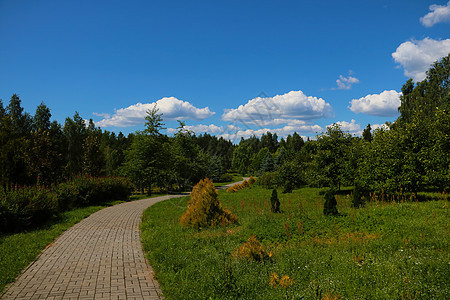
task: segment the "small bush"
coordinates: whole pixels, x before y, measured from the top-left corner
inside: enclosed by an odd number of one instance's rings
[[[78,176],[69,181],[61,184],[57,188],[60,206],[63,210],[75,207],[80,207],[99,204],[103,204],[108,201],[121,199],[119,200],[127,199],[131,193],[133,186],[131,182],[127,178],[121,177],[102,177]]]
[[[200,181],[192,190],[187,210],[181,217],[180,222],[183,226],[196,228],[216,226],[217,225],[226,225],[238,222],[237,216],[233,215],[228,209],[224,209],[218,199],[218,193],[211,180],[207,178]]]
[[[278,172],[265,172],[259,177],[258,178],[257,183],[267,189],[271,189],[275,187],[277,183]]]
[[[280,211],[280,202],[278,198],[277,191],[276,189],[273,189],[270,201],[271,203],[271,211],[275,213],[279,213]]]
[[[353,190],[352,206],[357,208],[363,206],[365,202],[367,199],[367,194],[366,196],[363,190],[359,185],[355,185],[354,189]]]
[[[220,182],[229,182],[233,181],[233,178],[232,174],[227,173],[222,175],[221,174],[219,181]]]
[[[241,246],[233,252],[232,256],[237,259],[243,258],[244,259],[251,261],[262,261],[267,259],[271,257],[271,254],[266,251],[255,235],[251,235],[247,242],[246,242]]]
[[[339,215],[338,211],[337,210],[337,202],[335,196],[335,191],[334,189],[330,189],[328,190],[327,190],[324,197],[325,199],[324,208],[323,213],[328,216],[329,215]]]
[[[77,202],[78,192],[76,185],[70,182],[63,182],[57,186],[56,191],[57,195],[58,205],[60,211],[67,211],[75,207],[75,203]]]
[[[237,192],[239,190],[243,189],[247,187],[249,187],[253,184],[249,182],[251,181],[244,180],[242,183],[238,183],[231,186],[227,188],[227,192]],[[252,177],[249,179],[253,178],[253,182],[255,182],[254,178]]]
[[[50,189],[42,186],[34,186],[32,187],[18,187],[10,189],[0,188],[0,232],[6,232],[15,231],[43,223],[58,212],[58,205],[56,193]]]

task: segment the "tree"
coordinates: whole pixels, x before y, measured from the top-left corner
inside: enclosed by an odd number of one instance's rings
[[[50,109],[42,102],[37,108],[35,114],[33,118],[33,130],[38,131],[36,130],[47,131],[50,129],[51,122],[50,121],[51,116]]]
[[[270,200],[271,204],[271,211],[274,213],[279,213],[281,212],[280,207],[280,202],[278,198],[277,191],[278,190],[274,189],[273,188]]]
[[[0,101],[0,122],[2,118],[6,116],[6,111],[3,105],[3,102],[1,98]]]
[[[371,142],[372,140],[371,127],[369,123],[366,128],[363,130],[362,135],[364,140],[368,142]]]
[[[335,191],[332,189],[328,189],[330,190],[327,190],[324,197],[325,199],[324,207],[323,211],[324,215],[328,216],[333,215],[331,216],[335,216],[339,215],[337,208],[337,202],[335,196]]]
[[[250,146],[245,143],[240,143],[240,145],[235,150],[233,154],[232,167],[237,170],[240,174],[244,175],[248,173],[250,164],[251,162],[252,152]]]
[[[341,129],[340,125],[334,123],[332,126],[328,126],[326,133],[317,137],[317,151],[314,158],[316,166],[316,171],[318,175],[319,183],[321,185],[336,187],[340,190],[341,183],[352,183],[353,177],[350,158],[351,140],[351,135]]]
[[[262,173],[266,172],[270,172],[274,170],[274,163],[273,158],[271,152],[267,153],[263,160],[261,164],[260,171]]]
[[[162,151],[165,138],[160,132],[164,125],[162,122],[162,114],[159,114],[156,105],[155,105],[152,110],[147,111],[147,115],[145,118],[146,129],[134,135],[130,148],[126,151],[124,164],[122,168],[122,173],[132,179],[136,186],[140,187],[142,192],[147,187],[147,193],[151,196],[153,185],[157,184],[161,187],[164,183],[162,179],[162,171],[165,159],[165,155]]]
[[[11,124],[13,131],[14,138],[25,137],[29,134],[31,128],[32,122],[30,115],[27,113],[23,113],[23,108],[21,105],[21,101],[18,95],[14,94],[13,95],[10,100],[9,104],[6,109],[6,113],[10,116]]]
[[[63,133],[66,140],[66,149],[65,153],[66,155],[66,164],[65,168],[66,176],[71,176],[82,172],[83,162],[83,147],[84,141],[87,136],[87,132],[85,122],[80,116],[78,112],[76,112],[73,118],[67,117],[63,128]]]

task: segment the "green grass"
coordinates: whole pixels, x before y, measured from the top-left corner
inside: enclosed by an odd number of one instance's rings
[[[146,194],[139,194],[131,195],[129,199],[129,201],[141,200],[144,199],[153,198],[161,196],[167,195],[167,193],[152,193],[151,197]]]
[[[238,182],[243,180],[243,179],[242,175],[237,174],[233,174],[233,178],[232,181],[228,182],[218,183],[214,183],[215,188],[216,187],[219,187],[233,183]]]
[[[167,299],[320,299],[327,296],[338,296],[344,299],[449,299],[450,257],[449,252],[448,201],[437,201],[418,203],[369,203],[365,208],[352,209],[350,197],[344,194],[338,196],[338,209],[342,217],[323,217],[323,196],[319,195],[319,189],[307,188],[296,190],[291,194],[279,194],[282,213],[276,214],[270,213],[270,190],[254,186],[235,193],[220,192],[221,202],[240,218],[240,224],[221,228],[195,230],[181,227],[178,221],[186,209],[188,197],[172,199],[157,203],[145,211],[141,228],[144,249]],[[261,262],[254,262],[233,258],[232,253],[253,234],[257,236],[267,251],[272,253],[271,259]],[[295,283],[289,288],[269,286],[270,275],[274,273],[280,276],[288,275]]]
[[[7,284],[13,282],[23,269],[29,265],[41,252],[45,247],[51,243],[66,230],[83,219],[106,206],[91,206],[62,213],[48,224],[37,229],[24,232],[0,236],[0,296]],[[110,202],[110,205],[121,203],[121,201]]]

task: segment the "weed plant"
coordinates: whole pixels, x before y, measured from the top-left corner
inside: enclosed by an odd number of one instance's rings
[[[283,213],[275,214],[270,212],[270,191],[257,186],[232,193],[220,192],[221,202],[239,217],[239,224],[199,230],[181,227],[179,219],[186,210],[188,198],[177,198],[158,203],[146,210],[141,228],[143,245],[167,299],[378,299],[449,299],[450,258],[448,240],[448,201],[412,202],[369,201],[362,209],[353,208],[351,195],[336,194],[338,217],[323,216],[324,196],[319,194],[319,189],[307,188],[296,190],[291,194],[279,194]],[[270,259],[259,260],[236,259],[232,256],[253,236],[261,243],[261,249],[271,254]]]

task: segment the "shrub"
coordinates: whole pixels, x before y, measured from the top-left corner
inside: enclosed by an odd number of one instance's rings
[[[241,246],[233,252],[232,256],[237,259],[242,258],[246,259],[250,261],[262,261],[270,258],[271,254],[266,251],[255,235],[251,235],[247,242],[246,242]]]
[[[77,186],[70,182],[63,182],[58,185],[56,189],[58,203],[58,207],[60,211],[66,211],[71,209],[74,208],[76,201],[77,203],[78,191]]]
[[[252,185],[252,183],[250,183],[250,179],[252,179],[253,178],[253,184],[255,181],[255,179],[252,176],[248,181],[246,180],[245,179],[242,183],[238,183],[231,186],[227,188],[227,192],[237,192],[239,190],[243,189]]]
[[[58,206],[56,193],[50,189],[42,186],[34,186],[30,187],[18,187],[10,189],[0,188],[0,231],[5,232],[14,231],[32,226],[41,224],[58,212]]]
[[[229,182],[233,181],[233,176],[231,174],[227,173],[222,175],[221,174],[219,181],[220,182]]]
[[[278,174],[277,172],[264,172],[258,179],[257,183],[265,188],[270,189],[271,189],[275,186],[276,186]]]
[[[324,208],[323,213],[328,216],[329,215],[339,215],[338,211],[337,210],[337,202],[335,196],[335,191],[334,189],[330,189],[328,190],[327,190],[324,197],[325,199]]]
[[[273,189],[270,201],[271,203],[271,211],[275,213],[279,213],[280,211],[280,202],[278,198],[277,191],[276,189]]]
[[[69,209],[75,206],[79,207],[97,204],[103,204],[108,201],[118,199],[127,199],[131,193],[133,186],[131,182],[127,178],[121,177],[99,177],[99,178],[87,176],[77,176],[71,180],[61,184],[57,187],[59,206],[64,210]]]
[[[217,225],[225,225],[235,223],[238,221],[237,216],[233,215],[228,209],[224,209],[218,199],[218,193],[211,180],[207,178],[205,178],[198,183],[192,190],[187,210],[181,217],[180,222],[183,226],[196,228],[216,226]]]
[[[353,190],[352,205],[352,206],[357,208],[362,206],[368,198],[365,192],[360,186],[356,184]]]

